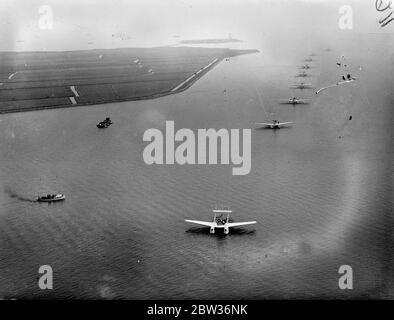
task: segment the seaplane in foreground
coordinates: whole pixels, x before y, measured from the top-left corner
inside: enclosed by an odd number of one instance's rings
[[[307,84],[302,82],[300,84],[296,84],[290,88],[297,89],[311,89],[312,87],[312,85],[311,84]]]
[[[232,211],[227,209],[215,209],[213,210],[214,214],[213,222],[195,220],[191,220],[185,219],[186,222],[192,223],[205,226],[210,227],[210,233],[214,235],[216,227],[217,229],[223,229],[224,233],[225,234],[229,234],[229,228],[253,224],[257,223],[255,222],[257,221],[239,222],[229,222],[229,216]],[[227,214],[227,216],[223,217],[224,214]]]
[[[271,122],[263,123],[256,123],[256,125],[264,126],[271,129],[280,129],[280,127],[289,125],[293,123],[294,122],[281,122],[278,120],[271,120]]]
[[[310,100],[311,99],[300,99],[296,97],[292,97],[294,98],[287,99],[283,99],[282,98],[281,103],[286,104],[296,105],[297,104],[308,104]]]

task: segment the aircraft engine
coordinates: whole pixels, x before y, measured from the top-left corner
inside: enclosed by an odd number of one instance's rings
[[[225,229],[224,227],[224,232],[225,234],[229,234],[229,229],[227,226]]]
[[[213,227],[210,228],[210,233],[213,234],[215,233],[215,228]]]

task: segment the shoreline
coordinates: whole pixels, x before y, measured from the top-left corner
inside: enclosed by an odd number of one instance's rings
[[[171,90],[161,93],[154,94],[146,96],[141,96],[130,99],[117,99],[109,100],[105,102],[91,102],[72,104],[62,105],[44,106],[40,107],[22,108],[18,108],[7,110],[0,110],[0,114],[5,114],[21,112],[26,112],[47,110],[54,109],[64,109],[96,105],[101,105],[111,103],[123,102],[156,99],[166,96],[180,93],[186,90],[192,86],[196,82],[212,69],[225,58],[221,58],[214,63],[192,79],[183,85],[178,89],[174,91]]]
[[[6,114],[22,112],[40,111],[54,109],[64,109],[82,107],[97,105],[102,105],[112,103],[126,102],[130,101],[151,100],[160,98],[166,96],[177,94],[187,90],[189,88],[196,82],[223,60],[223,58],[216,62],[211,66],[202,72],[192,80],[185,84],[179,89],[175,91],[170,90],[162,93],[153,94],[148,96],[141,96],[130,99],[117,99],[109,100],[105,102],[94,102],[88,103],[90,102],[75,104],[46,106],[26,108],[19,108],[7,110],[0,110],[0,114]]]
[[[53,84],[51,88],[63,89],[70,92],[70,94],[57,97],[47,97],[34,99],[20,99],[8,100],[13,103],[20,101],[26,103],[33,103],[39,101],[44,101],[49,99],[60,100],[59,104],[53,103],[49,105],[15,106],[8,106],[2,109],[0,105],[0,114],[4,114],[45,110],[51,109],[70,108],[121,102],[155,99],[166,96],[183,92],[189,88],[224,59],[240,55],[259,52],[256,50],[241,50],[219,49],[199,48],[196,51],[190,48],[185,49],[194,52],[203,49],[204,54],[212,52],[215,53],[209,63],[196,68],[192,75],[190,70],[184,72],[185,76],[176,79],[164,80],[154,80],[144,79],[139,81],[132,77],[133,81],[116,81],[113,83],[104,83],[94,84],[95,77],[91,79],[93,83],[71,86],[70,87],[60,84]],[[143,84],[142,91],[148,87],[149,94],[136,94],[132,96],[123,97],[116,92],[114,86],[118,85],[131,86],[130,88],[134,90],[133,86],[141,86],[141,82]],[[1,101],[1,92],[9,92],[8,94],[16,93],[24,90],[47,90],[47,86],[38,87],[14,88],[6,88],[6,80],[1,80],[5,85],[0,86],[0,103],[6,104],[8,101]],[[157,68],[165,68],[166,64],[173,68],[189,68],[193,61],[193,57],[184,57],[186,64],[182,59],[183,65],[169,63],[165,60],[163,65],[158,64]],[[95,97],[94,92],[84,100],[80,100],[80,95],[84,99],[84,94],[79,88],[82,87],[89,90],[97,90],[97,94],[104,94],[104,97]],[[148,69],[139,61],[135,72],[136,76],[149,76],[149,73],[154,74],[151,67],[146,74],[142,74],[139,70],[143,68]],[[158,83],[166,85],[165,89],[156,88]],[[108,91],[104,93],[101,87],[107,87]],[[33,78],[30,83],[40,81]],[[32,71],[28,70],[30,75],[34,73],[34,68]],[[17,83],[17,79],[7,84]],[[76,88],[80,94],[75,96]],[[21,75],[23,71],[16,74]],[[96,53],[98,50],[91,50]],[[37,69],[41,72],[44,69]],[[29,79],[25,82],[29,84]],[[63,103],[67,100],[69,103]],[[119,78],[115,76],[115,80]]]

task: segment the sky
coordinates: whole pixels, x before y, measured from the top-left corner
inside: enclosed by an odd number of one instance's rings
[[[350,0],[345,2],[341,0],[116,0],[112,1],[98,0],[1,0],[0,5],[0,51],[72,50],[93,48],[146,47],[176,44],[179,40],[209,38],[227,38],[231,32],[232,37],[241,39],[253,43],[268,34],[283,33],[296,27],[303,33],[312,33],[321,32],[323,36],[331,30],[337,30],[338,9],[341,5],[350,4],[354,7],[356,31],[363,31],[362,25],[369,22],[372,27],[378,18],[372,0]],[[52,16],[51,23],[48,23],[48,13]],[[363,19],[367,15],[370,19]]]

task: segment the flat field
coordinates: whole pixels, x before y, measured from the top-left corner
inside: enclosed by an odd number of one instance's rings
[[[120,101],[148,99],[179,92],[186,89],[224,58],[247,53],[255,52],[255,50],[240,50],[180,47],[176,48],[166,47],[151,48],[110,49],[60,52],[0,52],[0,113],[75,106]]]

